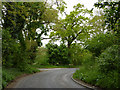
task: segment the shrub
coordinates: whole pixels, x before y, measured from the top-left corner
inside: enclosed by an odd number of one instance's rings
[[[86,64],[93,62],[93,56],[91,52],[86,49],[80,48],[82,47],[78,44],[72,44],[70,52],[71,52],[71,63],[75,65],[79,65]]]
[[[99,57],[98,59],[97,57],[98,67],[99,65],[99,70],[104,73],[108,73],[110,71],[119,70],[120,72],[120,60],[118,52],[119,46],[118,45],[114,45],[112,46],[107,48]]]
[[[52,44],[48,43],[46,46],[48,50],[48,54],[49,60],[47,61],[51,64],[56,65],[60,65],[58,64],[62,65],[69,64],[68,55],[68,48],[63,44],[62,43],[59,47],[57,44]]]
[[[33,64],[38,65],[48,65],[49,64],[48,61],[47,49],[42,47],[40,49],[39,47],[36,54],[35,63]]]
[[[79,67],[81,68],[74,73],[74,78],[76,78],[84,81],[91,84],[96,85],[102,88],[110,88],[108,89],[112,88],[110,89],[116,88],[120,88],[120,64],[119,51],[118,53],[119,49],[119,46],[118,45],[114,45],[110,47],[109,47],[97,58],[96,59],[97,62],[94,63],[93,61],[90,63],[83,63],[83,65]],[[86,56],[88,54],[86,54],[84,60],[88,61],[89,60]]]
[[[101,74],[102,77],[100,78],[98,78],[98,83],[97,81],[96,85],[100,85],[101,87],[108,88],[120,88],[120,65],[119,50],[120,46],[118,45],[114,45],[112,46],[107,48],[96,60],[97,60],[98,70]]]
[[[21,68],[20,70],[17,68],[7,68],[3,67],[2,70],[2,89],[4,89],[8,84],[9,83],[15,79],[17,77],[23,74],[29,74],[37,72],[39,72],[39,70],[30,66],[27,66],[26,71],[24,68],[23,70],[25,71],[21,71]]]
[[[92,67],[80,66],[80,69],[76,71],[73,75],[73,78],[82,80],[83,81],[90,84],[94,84],[92,85],[96,84],[97,79],[99,74],[95,68],[94,70],[95,66],[94,68]]]
[[[9,31],[9,27],[8,29],[5,30],[4,28],[2,31],[2,58],[3,58],[2,62],[3,60],[2,64],[3,66],[11,68],[18,68],[22,70],[20,71],[25,71],[22,69],[25,69],[26,71],[27,65],[27,64],[31,64],[34,63],[34,60],[36,56],[36,50],[37,46],[35,41],[30,40],[30,42],[24,42],[25,46],[27,47],[24,47],[24,45],[21,45],[19,40],[12,38],[12,36]],[[25,48],[23,50],[22,46],[23,47]]]
[[[114,34],[106,33],[107,34],[100,33],[102,34],[98,34],[94,36],[90,39],[88,39],[85,43],[85,48],[89,50],[91,52],[96,56],[98,57],[106,48],[111,46],[115,44],[116,42],[117,44],[117,38]]]
[[[70,62],[71,60],[71,64],[76,65],[81,65],[82,61],[82,49],[80,45],[75,43],[71,45],[71,47],[69,51],[71,54],[70,60],[71,58]]]

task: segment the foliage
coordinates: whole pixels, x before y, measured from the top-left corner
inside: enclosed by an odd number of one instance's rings
[[[81,47],[82,46],[76,43],[74,44],[72,44],[71,46],[70,53],[71,51],[71,56],[70,60],[71,58],[70,62],[71,60],[71,64],[76,65],[81,65],[87,63],[93,62],[92,57],[93,59],[92,54],[92,53],[87,50],[85,50]]]
[[[45,34],[46,35],[49,28],[49,23],[57,21],[57,15],[58,13],[55,9],[51,8],[51,9],[47,6],[46,6],[45,2],[3,2],[2,7],[2,16],[3,36],[2,45],[3,45],[2,49],[4,50],[2,51],[3,57],[3,65],[7,67],[15,67],[20,69],[23,70],[27,68],[29,68],[27,64],[31,64],[35,62],[36,53],[37,51],[37,47],[42,45],[41,42],[41,35]],[[40,33],[39,33],[35,30],[38,28],[40,28]],[[53,18],[48,18],[46,15],[46,14],[50,16]],[[51,13],[55,12],[54,13],[54,14]]]
[[[82,65],[82,67],[74,73],[74,78],[77,78],[89,83],[106,88],[120,88],[120,74],[119,76],[120,70],[119,64],[120,56],[119,57],[120,49],[120,45],[119,47],[120,41],[120,29],[119,31],[120,25],[120,2],[110,2],[98,3],[94,5],[100,8],[104,8],[104,12],[99,16],[94,16],[92,19],[87,17],[88,15],[92,16],[92,10],[84,9],[84,5],[78,4],[74,6],[74,10],[67,14],[64,12],[66,7],[65,8],[66,3],[62,0],[57,0],[50,5],[46,2],[3,2],[2,7],[3,20],[2,21],[3,30],[2,44],[3,66],[10,68],[16,68],[16,70],[12,69],[11,72],[6,69],[3,70],[3,85],[4,87],[19,74],[24,72],[29,73],[37,72],[38,71],[30,66],[32,65],[38,67],[43,67],[42,65],[49,65],[44,67],[74,67],[67,64],[76,65]],[[45,46],[48,48],[39,48],[38,47],[42,45],[41,38],[42,34],[47,35],[47,32],[52,29],[54,31],[50,33],[50,38],[58,40],[59,38],[63,43],[59,46],[56,44],[49,43]],[[63,13],[66,15],[65,19],[58,19],[58,12]],[[57,4],[57,9],[53,9],[54,4]],[[75,43],[79,40],[82,44]],[[39,27],[40,31],[36,31]],[[105,21],[105,26],[102,25]],[[95,57],[96,59],[97,62],[95,62]],[[67,46],[64,44],[67,43]],[[38,49],[38,54],[37,51],[37,47]],[[104,32],[107,31],[107,33]]]
[[[13,67],[17,65],[17,64],[15,63],[20,62],[22,61],[20,55],[21,57],[20,53],[21,55],[21,51],[19,43],[16,43],[15,40],[12,39],[10,33],[9,35],[9,31],[7,30],[1,30],[4,31],[2,33],[2,37],[3,41],[2,39],[2,44],[3,48],[2,46],[2,51],[3,63],[2,61],[3,65],[4,65],[8,67]]]
[[[28,56],[29,64],[31,64],[35,62],[35,61],[37,50],[37,46],[38,48],[36,41],[30,40],[31,41],[27,40],[25,41],[26,43],[26,47],[27,45],[26,49],[26,53],[27,53],[29,57]]]
[[[80,69],[75,72],[73,77],[77,79],[80,79],[84,81],[93,85],[99,86],[99,87],[107,89],[105,88],[120,88],[120,79],[119,72],[120,70],[119,63],[120,65],[119,61],[120,63],[119,59],[120,60],[118,56],[119,56],[118,51],[119,46],[118,45],[114,45],[110,47],[108,47],[97,59],[96,57],[96,62],[92,62],[91,66],[89,63],[84,64],[86,63],[84,63],[81,67],[80,65]]]
[[[108,33],[105,34],[103,33],[99,34],[98,34],[94,36],[90,39],[86,40],[85,44],[84,44],[86,49],[87,49],[91,52],[96,56],[98,56],[108,47],[116,43],[117,42],[117,38],[114,34]]]
[[[103,73],[107,73],[115,70],[116,72],[117,70],[120,71],[120,65],[119,67],[120,63],[120,58],[117,56],[119,56],[118,49],[119,46],[118,45],[114,45],[110,47],[109,47],[99,56],[97,60],[99,68],[99,70]]]
[[[105,29],[104,22],[105,24],[104,13],[101,11],[103,10],[99,10],[95,13],[97,14],[90,20],[89,21],[89,25],[92,26],[91,30],[89,31],[91,36],[98,34],[104,33],[106,30]]]
[[[83,65],[79,67],[81,68],[75,72],[73,77],[77,79],[79,79],[91,84],[94,85],[98,86],[102,88],[120,88],[120,77],[119,72],[120,70],[119,63],[120,65],[119,60],[120,60],[119,57],[118,48],[120,47],[117,45],[111,45],[113,46],[109,47],[102,52],[98,58],[97,57],[95,61],[97,62],[94,62],[94,60],[90,60],[93,62],[89,63],[86,63],[88,62],[81,64]],[[84,57],[85,59],[86,61],[86,56]],[[95,59],[94,57],[93,59]]]
[[[5,28],[10,28],[10,34],[11,34],[13,38],[18,38],[16,39],[20,40],[21,46],[22,44],[23,49],[27,46],[23,45],[25,44],[24,38],[27,38],[25,39],[29,40],[31,39],[36,40],[36,41],[39,46],[41,45],[41,40],[40,38],[42,34],[46,34],[46,33],[48,30],[48,24],[52,22],[56,22],[55,21],[57,18],[57,11],[51,8],[52,9],[46,8],[46,7],[44,3],[45,2],[31,2],[33,3],[29,2],[4,2],[3,4],[3,8],[2,12],[3,14],[3,18],[4,22],[2,23],[3,27],[3,28],[7,29]],[[41,33],[38,34],[36,31],[37,28],[40,28],[41,29]],[[54,17],[55,18],[50,18],[46,17],[46,15],[50,17]],[[50,14],[53,13],[55,14]],[[47,25],[44,25],[45,24]]]
[[[11,36],[9,32],[9,30],[4,30],[3,28],[2,32],[3,30],[2,36],[2,40],[3,38],[2,43],[2,47],[3,45],[2,50],[2,55],[3,61],[2,59],[3,66],[7,67],[11,68],[9,67],[13,67],[16,68],[14,67],[21,69],[19,70],[24,71],[27,67],[28,69],[28,65],[26,65],[30,63],[30,60],[34,60],[30,57],[31,53],[35,53],[36,52],[31,52],[23,51],[21,47],[20,48],[20,43],[15,39],[11,38]]]
[[[70,57],[71,61],[70,59],[71,63],[71,64],[76,65],[81,65],[82,61],[82,55],[81,57],[82,51],[82,50],[79,44],[75,43],[76,44],[72,44],[70,49],[69,52],[71,52],[71,59]]]
[[[9,82],[13,80],[15,77],[15,75],[19,74],[18,73],[18,71],[11,69],[10,71],[6,69],[3,69],[2,76],[2,88],[5,88]],[[16,72],[14,73],[12,75],[12,72]],[[20,72],[20,74],[21,74],[21,73]]]
[[[91,15],[91,11],[87,9],[84,8],[84,5],[81,5],[80,3],[78,4],[75,6],[74,5],[74,10],[69,13],[71,14],[67,15],[66,15],[65,19],[60,20],[59,22],[54,25],[52,29],[55,31],[51,32],[51,33],[50,37],[54,37],[52,38],[59,37],[56,39],[61,38],[61,41],[66,42],[67,42],[67,45],[69,49],[71,45],[75,40],[80,40],[86,37],[83,36],[87,36],[89,37],[88,33],[87,33],[88,31],[91,27],[87,25],[88,23],[89,18],[84,15],[88,14]]]
[[[48,54],[49,60],[47,61],[51,64],[56,65],[62,65],[69,64],[68,55],[68,51],[67,47],[63,44],[62,43],[59,47],[57,44],[54,44],[48,43],[46,46],[48,50]]]
[[[73,74],[73,78],[82,80],[83,81],[90,84],[95,85],[99,74],[100,73],[96,71],[98,70],[94,69],[97,67],[89,67],[91,66],[88,67],[87,65],[83,65],[82,67],[81,65],[79,70],[75,70],[77,71]],[[88,65],[89,65],[89,64],[88,63]]]
[[[104,89],[111,89],[120,88],[119,81],[119,73],[115,71],[107,73],[108,74],[101,73],[97,70],[98,68],[95,64],[93,67],[89,67],[86,65],[82,65],[84,66],[80,66],[80,69],[76,71],[73,75],[74,80],[75,79],[79,79],[83,81],[92,85],[97,86]]]
[[[118,37],[120,36],[120,32],[119,27],[120,29],[120,22],[119,24],[120,20],[120,16],[119,18],[120,14],[120,1],[116,2],[107,2],[99,3],[95,3],[95,6],[99,8],[104,8],[104,10],[105,16],[104,14],[105,18],[105,24],[108,30],[115,32]]]
[[[48,58],[47,49],[43,47],[41,47],[37,49],[38,52],[36,54],[35,63],[34,64],[39,66],[42,65],[48,65],[49,63],[48,62]]]
[[[26,71],[24,71],[24,72],[19,70],[15,68],[7,68],[3,67],[2,70],[2,89],[3,89],[12,81],[21,75],[25,74],[36,73],[34,72],[39,72],[39,70],[37,70],[34,68],[33,67]]]

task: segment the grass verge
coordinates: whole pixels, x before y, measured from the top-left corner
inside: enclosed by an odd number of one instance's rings
[[[110,72],[106,74],[100,73],[94,65],[94,67],[80,66],[80,69],[76,71],[73,75],[73,78],[76,79],[81,80],[89,84],[93,85],[97,87],[99,87],[103,89],[111,89],[120,88],[118,76],[119,76],[117,72]]]
[[[14,80],[19,76],[23,75],[24,74],[30,74],[35,73],[40,71],[34,68],[29,69],[31,70],[25,71],[20,71],[19,69],[13,68],[4,68],[3,66],[2,71],[2,90],[7,87],[8,84]]]

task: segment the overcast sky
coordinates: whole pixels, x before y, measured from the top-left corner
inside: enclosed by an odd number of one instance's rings
[[[93,9],[92,8],[95,2],[99,1],[97,0],[64,0],[67,4],[67,8],[68,6],[67,10],[68,12],[73,10],[72,6],[73,8],[73,6],[78,4],[79,3],[84,4],[85,7],[89,9]]]
[[[71,11],[73,10],[73,6],[78,4],[79,3],[83,4],[86,8],[91,9],[93,8],[94,3],[95,3],[99,0],[64,0],[67,4],[67,9],[65,10],[67,13],[67,14]],[[50,41],[48,40],[42,40],[43,44],[44,47],[45,45],[46,44]],[[58,42],[55,43],[59,44],[59,40]],[[45,37],[44,34],[43,37]],[[63,15],[63,17],[64,17],[64,16]]]

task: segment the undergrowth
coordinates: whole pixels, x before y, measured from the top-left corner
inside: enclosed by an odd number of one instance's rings
[[[37,72],[38,72],[40,71],[32,67],[28,69],[30,70],[22,71],[16,68],[4,68],[3,66],[2,71],[2,89],[6,88],[8,84],[18,77],[19,76],[23,74],[31,74]]]

